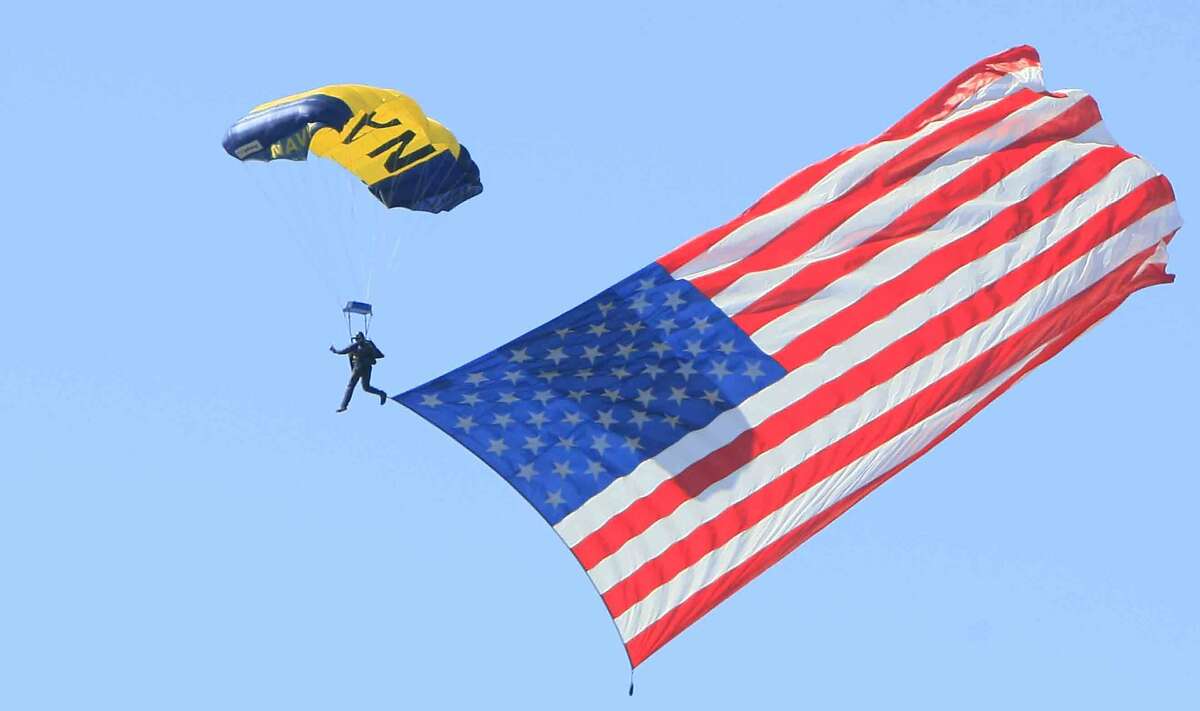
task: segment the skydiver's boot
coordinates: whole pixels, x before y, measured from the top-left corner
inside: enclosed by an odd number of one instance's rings
[[[380,395],[380,402],[381,406],[386,404],[387,400],[387,395],[385,392],[381,392]]]

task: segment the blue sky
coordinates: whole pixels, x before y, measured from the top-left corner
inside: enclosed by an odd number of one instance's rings
[[[333,415],[347,371],[325,348],[346,339],[337,299],[351,298],[356,277],[324,223],[286,218],[259,193],[259,179],[220,150],[224,128],[256,102],[330,82],[365,82],[407,90],[458,134],[482,166],[485,194],[438,220],[357,212],[352,223],[387,232],[370,292],[379,314],[371,333],[387,353],[375,384],[397,392],[457,366],[584,300],[698,232],[727,220],[787,174],[842,147],[868,139],[976,59],[1023,42],[1040,49],[1050,88],[1083,87],[1097,98],[1112,134],[1171,178],[1186,222],[1200,182],[1193,146],[1200,88],[1200,9],[1185,3],[845,3],[517,4],[356,4],[261,3],[185,8],[26,4],[7,11],[0,53],[0,125],[8,139],[0,183],[5,218],[0,287],[6,333],[0,355],[0,709],[50,709],[611,708],[727,708],[733,703],[843,708],[1184,708],[1199,695],[1200,632],[1194,444],[1200,314],[1195,241],[1187,225],[1171,247],[1176,284],[1144,291],[936,449],[639,667],[637,696],[626,700],[627,662],[602,604],[566,549],[534,511],[467,451],[394,403],[383,409],[360,397],[347,415]]]

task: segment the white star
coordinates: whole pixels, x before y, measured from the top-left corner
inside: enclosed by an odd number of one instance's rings
[[[697,317],[693,319],[693,323],[692,328],[702,334],[713,325],[709,323],[709,317]]]
[[[635,346],[632,344],[618,344],[617,346],[616,355],[623,357],[628,360],[636,350]]]
[[[722,360],[723,361],[713,361],[712,369],[708,373],[718,379],[718,383],[724,377],[731,375],[731,371],[727,369],[726,361]]]
[[[459,416],[455,425],[455,427],[463,430],[469,435],[471,429],[477,426],[477,425],[474,421],[472,416],[467,416],[465,417]]]
[[[511,371],[506,371],[502,378],[504,380],[508,380],[512,385],[516,385],[518,380],[525,376],[522,372],[513,370],[509,370]]]
[[[710,405],[715,406],[718,402],[722,400],[718,390],[705,390],[702,399],[708,401]]]
[[[572,426],[579,425],[582,421],[582,416],[576,412],[568,412],[563,415],[563,421]]]
[[[634,400],[640,403],[642,407],[648,409],[651,403],[655,398],[651,388],[643,389],[637,389],[638,395]]]
[[[637,451],[645,448],[640,443],[640,437],[624,437],[625,441],[621,446],[630,450],[630,452],[636,454]]]
[[[664,422],[674,429],[678,428],[680,419],[677,415],[664,415],[662,418]]]
[[[757,361],[747,361],[746,366],[746,370],[743,375],[749,378],[753,382],[760,377],[766,377],[761,368],[761,362]]]
[[[652,304],[648,301],[646,299],[644,295],[639,293],[629,304],[629,308],[635,311],[640,317],[646,309],[650,308]]]
[[[547,497],[544,503],[547,505],[551,505],[556,507],[561,505],[565,505],[565,501],[562,496],[562,491],[558,490],[550,493]]]
[[[558,437],[558,445],[569,451],[576,446],[577,446],[573,436],[566,437]]]
[[[589,460],[586,473],[592,475],[595,480],[598,480],[599,476],[605,473],[604,467],[600,463],[593,460]]]
[[[615,307],[615,303],[611,302],[599,303],[597,308],[600,310],[602,317],[606,318],[609,312]]]
[[[525,479],[527,482],[532,480],[536,475],[537,473],[532,463],[527,463],[519,466],[519,470],[516,475],[517,477]]]
[[[539,435],[531,437],[527,436],[525,438],[525,444],[521,447],[530,451],[535,456],[539,453],[540,449],[546,446]]]
[[[585,368],[577,371],[576,370],[575,377],[585,380],[590,379],[595,374],[591,368]]]
[[[588,332],[595,336],[599,337],[610,331],[604,323],[597,323],[599,324],[594,324],[588,327]]]
[[[490,439],[487,451],[498,455],[501,454],[509,448],[504,442],[502,438],[500,439]]]
[[[562,461],[564,462],[557,462],[553,464],[553,469],[554,473],[565,479],[567,477],[572,473],[569,462]]]
[[[563,347],[555,347],[557,348],[550,349],[545,357],[548,360],[552,360],[557,367],[562,360],[569,359],[569,356],[565,354]]]
[[[679,366],[675,372],[686,380],[690,376],[694,375],[698,372],[691,361],[681,361]]]
[[[613,408],[605,411],[597,411],[597,422],[606,429],[617,422],[613,414]]]
[[[547,423],[548,419],[543,412],[532,412],[526,422],[526,424],[533,425],[539,429]]]
[[[620,394],[618,390],[614,389],[605,389],[602,395],[602,397],[608,398],[613,403],[617,402],[620,398]]]
[[[543,370],[539,372],[537,377],[544,379],[548,383],[557,378],[561,376],[561,373],[555,370]]]
[[[665,353],[669,352],[671,349],[667,343],[659,341],[653,344],[649,349],[656,353],[659,359],[663,358]]]
[[[427,407],[434,408],[444,404],[440,399],[436,393],[432,394],[422,395],[422,405]]]
[[[479,396],[473,393],[466,393],[462,399],[461,404],[465,404],[470,406],[474,406],[479,404],[482,400]]]
[[[586,395],[586,390],[571,390],[568,394],[568,398],[573,400],[579,404]]]
[[[630,423],[636,425],[640,430],[645,423],[649,422],[650,419],[646,412],[635,410],[631,414]]]
[[[684,349],[695,357],[699,357],[703,352],[700,340],[688,340],[686,343],[686,348]]]
[[[610,373],[619,380],[626,378],[631,376],[631,374],[626,368],[618,366],[612,369]]]
[[[679,328],[674,319],[660,319],[656,328],[663,329],[668,337],[673,330],[677,330]]]
[[[651,289],[655,286],[655,280],[652,276],[648,278],[642,279],[639,280],[639,284],[638,291],[645,291]]]
[[[728,355],[733,354],[736,350],[733,340],[720,342],[718,348],[723,354]]]
[[[563,328],[555,329],[555,334],[561,339],[563,339],[572,332],[572,329],[565,327]]]
[[[656,380],[657,376],[665,372],[664,369],[654,364],[647,364],[644,369],[643,372],[651,377],[652,380]]]
[[[477,387],[483,383],[489,380],[482,372],[475,372],[468,375],[466,379],[466,383]]]
[[[510,414],[505,413],[503,414],[495,414],[493,417],[493,424],[498,425],[505,429],[514,421]]]
[[[506,404],[512,404],[518,402],[520,398],[517,398],[513,392],[506,392],[501,394],[498,398],[499,402]]]
[[[523,348],[519,349],[514,349],[510,351],[511,355],[509,359],[510,362],[523,363],[531,359],[527,352],[528,348]]]
[[[645,329],[645,324],[639,321],[632,322],[626,322],[621,330],[628,332],[631,337],[635,337],[638,332]]]
[[[672,394],[667,399],[674,401],[679,406],[681,406],[684,400],[688,399],[685,388],[681,387],[672,387],[671,390]]]
[[[687,302],[680,297],[680,291],[675,291],[667,294],[664,306],[670,307],[672,310],[676,310]]]
[[[592,437],[593,441],[589,448],[597,451],[600,456],[604,456],[604,451],[611,446],[607,440],[607,436],[602,434],[597,436]]]
[[[590,364],[594,365],[595,360],[603,354],[599,347],[588,346],[584,346],[584,352],[581,357],[588,360]]]
[[[541,403],[543,407],[546,406],[549,400],[553,399],[553,393],[549,390],[539,390],[534,393],[534,395],[532,399]]]

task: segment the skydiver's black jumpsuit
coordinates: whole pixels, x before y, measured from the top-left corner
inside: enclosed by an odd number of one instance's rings
[[[361,381],[362,389],[366,392],[380,396],[382,405],[386,400],[386,392],[370,386],[370,379],[373,365],[385,355],[369,339],[361,342],[355,341],[345,348],[333,352],[348,355],[352,372],[351,377],[340,406],[339,411],[346,409],[352,397],[355,386]]]

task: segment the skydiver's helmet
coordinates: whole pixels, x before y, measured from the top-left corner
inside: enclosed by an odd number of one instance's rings
[[[355,342],[360,344],[366,341],[366,338],[363,332],[359,331],[352,337]]]

